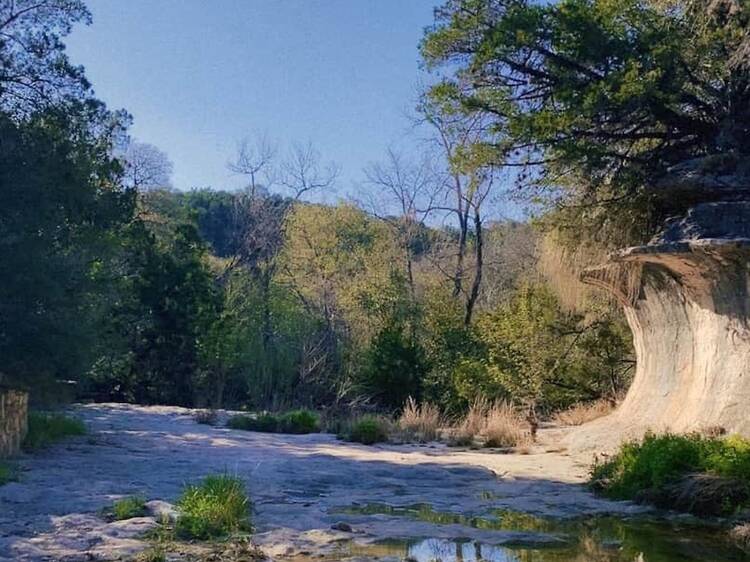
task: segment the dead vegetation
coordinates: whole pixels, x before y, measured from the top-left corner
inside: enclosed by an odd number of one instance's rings
[[[579,403],[566,410],[556,413],[553,417],[553,421],[559,425],[568,426],[579,426],[609,414],[614,410],[616,405],[614,401],[609,399],[600,399],[595,401],[586,403]]]
[[[418,442],[423,443],[437,440],[439,438],[442,419],[441,413],[437,406],[427,403],[418,404],[411,396],[407,401],[402,413],[397,421],[396,426],[397,439],[406,442]]]
[[[490,402],[481,398],[475,400],[464,417],[448,430],[448,440],[450,444],[458,446],[468,446],[480,441],[487,447],[509,448],[529,445],[533,442],[530,425],[524,418],[510,403],[503,401]]]

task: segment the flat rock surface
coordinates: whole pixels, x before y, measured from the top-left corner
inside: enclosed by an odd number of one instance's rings
[[[471,516],[487,514],[498,508],[562,518],[598,514],[628,514],[644,510],[627,502],[611,502],[594,497],[584,487],[590,459],[539,446],[526,455],[453,449],[440,445],[393,445],[365,446],[337,441],[333,435],[317,434],[301,436],[257,433],[196,424],[190,410],[172,407],[146,407],[117,404],[76,406],[74,414],[84,418],[90,433],[20,459],[21,481],[0,487],[0,560],[124,560],[147,545],[139,537],[156,524],[156,516],[109,523],[98,514],[116,499],[133,494],[164,502],[151,504],[163,511],[178,497],[183,484],[223,470],[244,477],[254,504],[255,541],[272,557],[324,552],[344,538],[360,541],[427,536],[446,539],[464,537],[495,544],[547,542],[556,538],[549,535],[512,531],[488,531],[458,524],[439,524],[380,513],[367,514],[350,510],[353,505],[384,504],[396,507],[428,503],[434,511]]]

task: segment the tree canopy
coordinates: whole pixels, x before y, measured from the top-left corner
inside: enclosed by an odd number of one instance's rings
[[[749,5],[738,0],[561,0],[547,4],[526,0],[449,0],[436,10],[436,22],[423,39],[422,54],[430,67],[446,69],[444,79],[431,90],[432,97],[459,102],[465,111],[489,115],[494,163],[523,169],[518,178],[522,184],[556,190],[557,201],[574,210],[567,224],[586,223],[588,234],[604,243],[637,242],[651,235],[665,216],[682,211],[690,199],[660,196],[658,188],[673,167],[695,158],[716,157],[725,169],[745,165],[750,148],[750,68],[747,58]]]

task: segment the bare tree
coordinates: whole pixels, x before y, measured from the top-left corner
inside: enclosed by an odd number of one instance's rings
[[[138,142],[132,142],[127,147],[122,157],[124,168],[124,181],[126,186],[131,187],[139,191],[147,191],[157,189],[171,189],[171,178],[173,166],[167,155],[157,147],[151,144]]]
[[[233,172],[247,177],[249,181],[248,188],[251,196],[255,196],[261,187],[268,189],[275,183],[276,169],[276,161],[278,150],[276,144],[269,140],[267,133],[244,138],[238,143],[235,159],[228,163],[228,168]]]
[[[446,189],[445,204],[440,208],[456,221],[458,232],[453,272],[449,276],[453,284],[453,297],[458,298],[463,296],[465,304],[465,324],[469,325],[480,293],[484,262],[483,207],[493,189],[498,168],[484,158],[482,146],[486,141],[487,127],[484,115],[477,113],[466,116],[459,108],[449,107],[422,96],[418,108],[418,124],[427,126],[432,131],[431,142],[441,152],[446,163]],[[469,249],[473,250],[473,266],[467,263]],[[473,236],[473,244],[469,247],[469,235]],[[466,283],[471,275],[468,289]]]
[[[293,144],[288,153],[287,157],[280,165],[278,173],[279,183],[291,191],[295,200],[299,200],[302,196],[310,192],[321,191],[329,189],[333,186],[340,172],[340,167],[333,162],[323,165],[320,160],[320,155],[310,141],[306,144]]]
[[[433,210],[433,206],[443,190],[442,181],[431,158],[424,155],[419,162],[408,161],[405,157],[392,149],[388,149],[385,161],[371,164],[364,170],[367,183],[373,190],[366,205],[360,205],[367,209],[369,213],[385,222],[395,231],[400,247],[404,254],[406,273],[412,298],[416,297],[413,271],[414,249],[419,233],[425,229],[425,222]]]

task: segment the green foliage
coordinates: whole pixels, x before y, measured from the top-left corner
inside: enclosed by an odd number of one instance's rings
[[[705,437],[698,434],[683,435],[667,434],[647,434],[642,441],[634,441],[623,444],[617,454],[603,462],[595,465],[592,470],[591,484],[609,497],[617,499],[634,499],[645,491],[659,491],[669,484],[676,482],[680,477],[693,473],[705,473],[738,481],[750,492],[750,441],[737,436],[722,438]],[[733,509],[739,506],[729,506]]]
[[[415,339],[405,334],[403,326],[390,323],[377,333],[371,342],[366,354],[360,382],[363,394],[371,397],[381,406],[392,409],[400,408],[410,396],[420,399],[422,380],[427,370],[426,362],[422,348]]]
[[[279,424],[278,417],[268,413],[263,413],[255,417],[245,415],[236,415],[231,417],[227,422],[227,427],[233,429],[237,429],[249,431],[267,432],[272,433],[277,431]]]
[[[139,496],[129,496],[113,502],[112,513],[115,520],[123,520],[145,516],[147,512],[145,504],[146,503],[145,499]]]
[[[350,426],[342,432],[341,437],[348,441],[361,443],[366,445],[370,445],[382,442],[387,442],[389,438],[390,428],[390,423],[381,417],[375,416],[363,416],[351,422]]]
[[[675,165],[697,157],[714,156],[722,160],[724,174],[745,160],[750,146],[750,134],[744,126],[750,116],[750,102],[743,89],[750,81],[750,67],[746,64],[747,32],[750,10],[746,2],[671,0],[560,0],[542,3],[531,0],[447,0],[436,11],[436,24],[428,30],[421,49],[428,66],[444,66],[453,75],[434,86],[430,95],[439,103],[489,117],[494,137],[489,143],[496,162],[506,161],[519,167],[530,162],[519,177],[522,183],[552,187],[566,186],[562,198],[570,204],[585,201],[586,205],[568,205],[563,226],[607,245],[647,240],[664,217],[682,211],[692,200],[647,191]]]
[[[626,336],[605,319],[588,324],[583,317],[562,311],[554,295],[542,285],[526,285],[507,304],[480,319],[478,329],[486,349],[487,381],[485,385],[496,384],[515,402],[548,412],[565,408],[580,400],[615,395],[621,390],[624,379],[622,372],[630,368]]]
[[[278,417],[278,433],[302,434],[313,433],[319,431],[319,417],[315,412],[308,410],[297,410],[287,412]]]
[[[84,435],[86,431],[85,425],[81,420],[56,413],[30,412],[28,418],[28,432],[21,446],[26,450],[35,450],[50,445],[68,436]]]
[[[227,426],[233,429],[240,429],[250,431],[276,433],[305,434],[319,431],[319,417],[315,412],[303,409],[286,412],[278,416],[268,413],[263,413],[255,417],[244,415],[236,415],[231,417],[227,422]]]
[[[232,533],[251,530],[249,515],[251,504],[246,493],[244,483],[240,478],[226,474],[206,476],[200,484],[187,486],[176,504],[179,514],[174,528],[178,537],[192,539],[205,540],[224,537]]]

